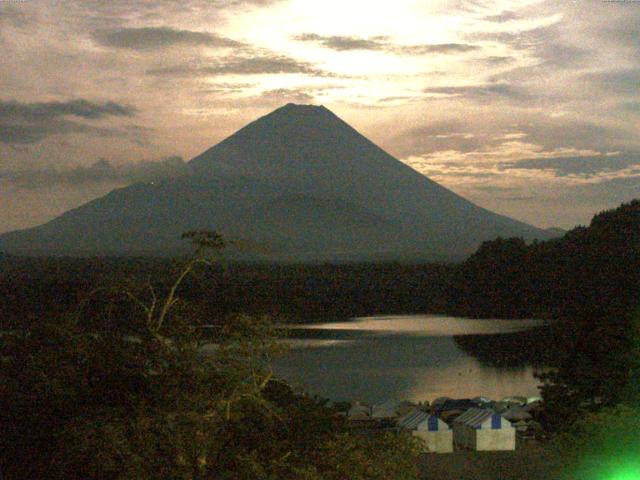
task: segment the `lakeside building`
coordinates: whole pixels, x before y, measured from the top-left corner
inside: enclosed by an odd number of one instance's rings
[[[425,442],[427,450],[434,453],[449,453],[453,451],[453,432],[450,426],[435,416],[419,410],[415,410],[402,417],[398,422],[398,428],[410,431],[415,436],[421,438]]]
[[[453,437],[455,445],[459,448],[479,451],[496,450],[515,450],[516,446],[516,430],[512,424],[505,418],[491,410],[485,409],[471,408],[457,418],[453,421]]]
[[[391,400],[371,406],[356,402],[351,405],[346,401],[342,413],[351,423],[350,427],[363,432],[394,429],[409,431],[425,441],[428,451],[444,453],[457,449],[478,450],[514,450],[520,444],[534,440],[543,428],[538,422],[543,407],[542,402],[538,397],[532,397],[530,403],[526,404],[529,399],[513,396],[497,402],[485,397],[476,397],[472,399],[454,399],[443,397],[434,400],[431,404],[427,401],[417,404],[413,402]]]

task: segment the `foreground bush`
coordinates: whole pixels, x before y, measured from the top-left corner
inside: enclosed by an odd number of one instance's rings
[[[420,447],[409,437],[393,435],[362,437],[348,433],[342,420],[332,410],[307,397],[295,394],[286,384],[274,380],[270,360],[282,350],[268,321],[244,316],[209,319],[206,313],[178,300],[180,282],[200,261],[198,256],[188,264],[168,292],[128,288],[106,289],[75,312],[56,319],[44,319],[27,329],[0,336],[0,471],[3,479],[341,479],[416,479],[413,459]],[[203,331],[202,324],[215,326]]]

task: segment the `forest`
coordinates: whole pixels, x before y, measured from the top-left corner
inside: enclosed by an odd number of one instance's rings
[[[447,310],[447,282],[452,270],[452,266],[435,264],[417,265],[393,264],[291,265],[229,264],[222,263],[209,266],[186,280],[181,288],[181,296],[190,301],[206,303],[210,311],[221,314],[240,313],[270,316],[278,322],[310,322],[331,319],[344,319],[362,315],[434,312],[443,313]],[[0,317],[4,328],[15,328],[57,311],[63,311],[76,306],[94,290],[102,286],[126,283],[150,283],[160,290],[167,288],[180,265],[180,260],[149,258],[30,258],[6,257],[0,260]]]

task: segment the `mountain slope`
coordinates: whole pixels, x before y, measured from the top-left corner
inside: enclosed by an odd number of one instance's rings
[[[549,238],[548,232],[480,208],[415,171],[379,148],[325,108],[289,104],[253,122],[189,162],[190,175],[151,184],[140,184],[117,190],[65,214],[42,226],[0,236],[0,248],[10,253],[91,255],[96,254],[172,254],[180,249],[180,233],[190,229],[215,229],[232,238],[241,238],[261,246],[260,251],[245,253],[245,257],[259,257],[278,260],[387,259],[414,259],[438,256],[459,257],[472,252],[481,241],[498,237]]]

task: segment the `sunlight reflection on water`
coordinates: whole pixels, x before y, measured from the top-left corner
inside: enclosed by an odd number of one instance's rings
[[[544,324],[544,321],[535,319],[516,320],[471,319],[456,317],[433,315],[413,315],[407,316],[391,315],[387,316],[359,317],[349,321],[295,325],[288,328],[304,330],[345,330],[369,332],[379,332],[403,334],[418,334],[430,336],[445,336],[479,334],[493,334],[523,331]]]
[[[367,317],[342,322],[294,326],[289,333],[293,348],[275,364],[276,373],[306,391],[336,400],[344,399],[375,403],[389,399],[432,400],[440,395],[460,398],[481,395],[496,399],[511,395],[535,396],[539,394],[533,367],[499,368],[484,365],[458,348],[453,339],[453,335],[506,333],[524,330],[544,324],[538,320],[475,320],[432,315]]]

